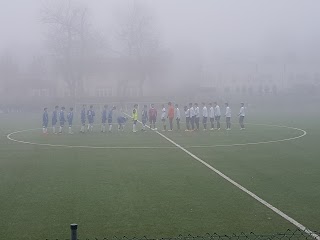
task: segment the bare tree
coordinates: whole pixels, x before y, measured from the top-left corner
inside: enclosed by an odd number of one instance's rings
[[[71,96],[75,96],[77,91],[83,92],[83,83],[85,75],[87,71],[87,61],[90,61],[90,57],[93,53],[93,49],[95,46],[95,39],[87,8],[78,4],[76,4],[71,0],[61,0],[59,1],[46,2],[42,10],[42,22],[48,26],[48,31],[47,35],[48,45],[53,55],[58,69],[61,73],[64,80],[67,83]]]
[[[120,95],[124,96],[126,92],[126,88],[128,84],[129,79],[135,78],[138,79],[139,89],[139,95],[143,96],[143,88],[145,81],[150,80],[159,63],[160,63],[162,59],[159,41],[159,37],[156,33],[153,19],[146,7],[139,2],[134,1],[134,2],[126,17],[124,18],[119,31],[117,34],[117,38],[120,44],[119,49],[121,56],[124,60],[126,69],[128,76],[123,78],[119,83],[119,91]]]

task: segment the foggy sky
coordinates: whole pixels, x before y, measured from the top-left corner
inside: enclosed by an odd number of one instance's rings
[[[320,29],[319,25],[320,19],[320,0],[315,0],[152,0],[144,2],[154,16],[156,31],[160,33],[162,45],[168,48],[175,48],[179,46],[190,46],[198,48],[200,52],[205,55],[229,53],[238,54],[245,54],[249,56],[262,55],[285,54],[289,52],[305,55],[320,55]],[[40,21],[40,9],[46,0],[0,0],[0,27],[1,31],[0,42],[0,53],[11,51],[18,55],[31,54],[44,48],[45,30]],[[89,7],[95,29],[102,32],[106,39],[111,39],[117,25],[116,20],[118,15],[128,7],[133,2],[128,0],[79,0]]]

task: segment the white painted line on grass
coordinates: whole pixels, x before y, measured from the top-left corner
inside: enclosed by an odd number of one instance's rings
[[[240,146],[253,145],[266,144],[273,143],[289,141],[298,139],[303,137],[308,134],[307,133],[305,130],[298,128],[281,125],[277,125],[259,124],[250,124],[253,125],[266,126],[284,128],[296,130],[302,132],[302,134],[298,136],[284,139],[276,140],[265,141],[257,142],[242,143],[230,144],[225,144],[211,145],[193,146],[189,146],[186,148],[204,148],[223,147]],[[245,131],[244,129],[243,131]]]
[[[33,129],[28,129],[17,131],[10,133],[7,135],[7,139],[18,143],[33,145],[52,147],[75,148],[101,149],[173,149],[177,147],[173,147],[145,146],[143,147],[139,146],[133,147],[135,146],[99,146],[77,145],[71,145],[55,144],[37,143],[28,141],[18,140],[13,138],[13,135],[19,133],[33,131],[39,131],[43,129],[41,128],[37,128]],[[294,137],[285,139],[265,141],[259,142],[239,143],[231,144],[204,145],[186,146],[183,147],[187,149],[190,148],[205,148],[226,147],[241,146],[252,145],[265,144],[281,142],[294,140],[305,136],[307,133],[305,130],[297,128],[285,126],[278,125],[258,124],[250,124],[252,125],[256,125],[276,127],[292,129],[295,130],[300,131],[303,133],[301,135]],[[150,128],[149,126],[146,127]]]
[[[198,157],[169,138],[163,134],[157,131],[154,131],[158,134],[177,147],[207,167],[226,180],[241,190],[249,195],[253,198],[273,211],[291,223],[311,236],[318,240],[320,240],[320,236],[319,236],[310,230],[306,228],[306,227],[287,215],[280,210],[270,204],[258,196],[247,189],[230,178],[209,164]]]
[[[229,182],[244,192],[282,217],[314,238],[320,240],[320,236],[319,236],[298,222],[267,202],[255,194],[250,191],[227,176],[215,168],[192,153],[163,134],[158,131],[153,131],[155,132],[164,138],[175,146],[170,148],[179,148],[190,156],[204,165]],[[45,146],[54,147],[77,148],[107,149],[146,149],[167,148],[171,147],[120,147],[86,146],[79,146],[59,145],[39,143],[35,143],[13,139],[11,136],[17,133],[29,131],[40,130],[41,128],[36,129],[31,129],[16,131],[8,134],[7,137],[10,140],[15,142],[33,145]],[[273,125],[261,124],[254,124],[257,125],[284,127],[289,128],[301,131],[304,133],[299,136],[287,139],[270,141],[257,143],[231,144],[233,145],[214,145],[217,146],[239,146],[248,145],[277,142],[293,140],[304,136],[308,133],[302,129],[284,126]],[[193,147],[199,147],[197,146],[190,146]],[[206,147],[205,145],[200,147]],[[127,114],[127,116],[132,117]],[[137,122],[141,123],[140,121]],[[149,126],[146,127],[150,128]]]
[[[155,131],[156,133],[164,138],[175,146],[183,151],[193,158],[198,161],[229,182],[253,198],[273,211],[277,214],[297,227],[309,235],[318,240],[320,240],[320,236],[319,236],[315,233],[307,228],[303,225],[284,213],[280,210],[264,200],[238,183],[233,180],[212,166],[195,155],[186,149],[158,131]]]
[[[56,144],[36,143],[27,141],[17,140],[13,138],[12,137],[13,134],[30,131],[42,130],[42,128],[38,128],[36,129],[30,129],[17,131],[10,133],[7,135],[7,139],[8,139],[15,142],[20,143],[32,145],[42,146],[53,147],[74,148],[79,148],[98,149],[166,149],[171,148],[169,149],[174,149],[177,147],[165,147],[149,146],[151,147],[146,146],[142,147],[138,146],[96,146],[76,145],[70,145]]]

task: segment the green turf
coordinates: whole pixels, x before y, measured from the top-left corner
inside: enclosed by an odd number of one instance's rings
[[[69,237],[69,224],[75,222],[79,224],[79,239],[109,237],[115,235],[159,237],[175,236],[189,233],[194,235],[217,232],[225,234],[245,232],[267,233],[282,232],[289,228],[294,229],[295,227],[247,195],[177,148],[151,149],[101,149],[67,148],[30,145],[12,142],[6,139],[6,135],[11,132],[24,129],[37,128],[35,116],[16,114],[0,115],[2,123],[0,145],[1,156],[0,165],[0,239],[65,239]],[[320,213],[320,179],[318,175],[320,164],[318,158],[320,151],[317,142],[320,132],[316,121],[294,118],[280,117],[267,119],[262,116],[253,118],[251,122],[287,125],[305,129],[308,133],[305,137],[292,141],[260,145],[187,149],[230,177],[311,229],[319,229]],[[81,134],[76,131],[74,135],[55,135],[43,136],[40,130],[18,133],[13,136],[15,139],[40,143],[71,145],[138,147],[173,147],[173,145],[154,132],[132,134],[129,130],[122,133],[117,132],[105,134],[98,132],[98,126],[93,134]],[[165,132],[166,136],[183,146],[231,144],[277,140],[299,136],[301,132],[291,129],[267,126],[247,125],[246,131],[240,131],[235,123],[232,131],[196,132]]]

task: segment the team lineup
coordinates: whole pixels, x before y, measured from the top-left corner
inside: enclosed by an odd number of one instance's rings
[[[221,124],[220,122],[222,114],[219,105],[215,102],[209,104],[208,108],[205,103],[202,103],[202,109],[201,113],[198,103],[190,103],[184,107],[186,126],[185,131],[196,131],[200,130],[200,118],[202,118],[203,131],[209,130],[221,130]],[[71,106],[67,114],[65,107],[61,107],[59,112],[59,106],[55,106],[53,111],[51,120],[52,124],[52,134],[62,134],[66,123],[68,123],[68,133],[73,135],[73,128],[74,110]],[[176,122],[176,129],[181,130],[180,124],[181,120],[181,113],[178,104],[173,105],[173,103],[169,101],[167,109],[164,104],[162,104],[161,115],[162,131],[173,131],[174,127],[174,119]],[[142,126],[141,131],[146,131],[146,127],[152,130],[158,130],[156,126],[158,116],[158,112],[153,103],[148,110],[148,105],[144,105],[141,114],[141,120]],[[87,111],[86,105],[83,105],[80,114],[81,125],[80,132],[83,133],[93,131],[96,113],[92,104]],[[106,132],[108,123],[108,131],[112,132],[114,113],[116,109],[116,106],[108,107],[108,105],[104,105],[101,115],[101,132]],[[125,124],[128,120],[127,115],[120,109],[120,114],[116,119],[118,126],[118,131],[124,131]],[[134,104],[131,117],[133,121],[132,131],[137,133],[137,124],[139,120],[138,108],[138,104]],[[224,114],[226,126],[226,130],[231,130],[231,109],[228,103],[225,103],[225,112]],[[44,108],[42,119],[43,125],[43,133],[48,135],[49,117],[48,109]],[[245,111],[244,103],[241,103],[240,109],[238,114],[240,127],[240,131],[245,129],[244,125]],[[169,127],[167,130],[167,119],[169,122]],[[208,127],[208,119],[210,125]],[[150,126],[146,126],[148,122]]]

